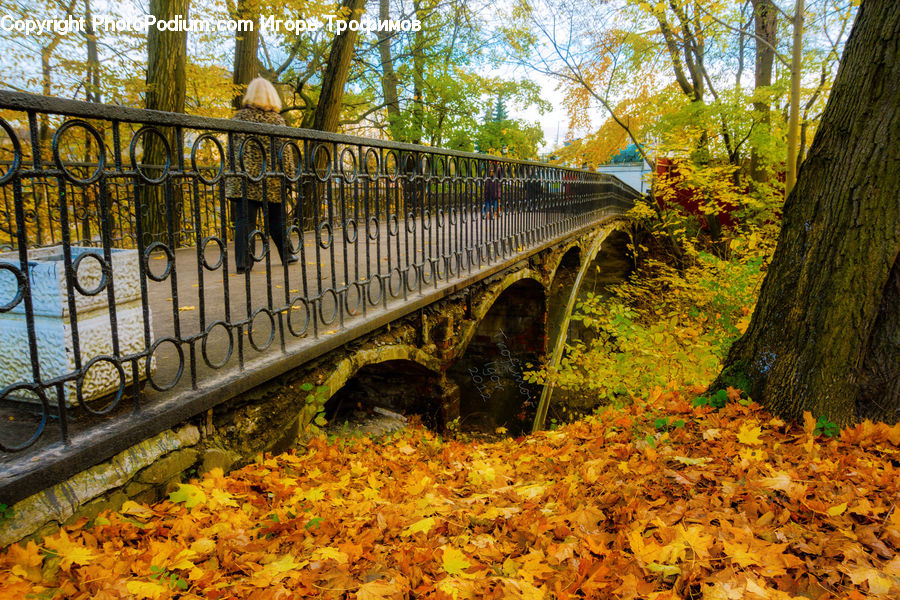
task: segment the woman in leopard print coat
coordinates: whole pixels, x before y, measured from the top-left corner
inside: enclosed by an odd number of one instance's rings
[[[252,247],[251,233],[256,229],[257,217],[263,205],[263,194],[268,204],[269,233],[283,262],[292,263],[297,261],[297,257],[290,254],[287,244],[285,209],[282,198],[291,199],[291,185],[282,173],[294,174],[294,152],[289,150],[282,153],[283,165],[273,164],[269,141],[266,137],[235,134],[233,138],[233,151],[237,176],[228,176],[225,182],[226,196],[231,202],[232,217],[235,228],[235,251],[237,272],[245,272],[252,268],[253,262],[248,247]],[[242,102],[242,107],[231,119],[285,126],[285,121],[280,114],[281,102],[272,84],[263,78],[255,78],[249,85]],[[262,181],[251,181],[250,177],[259,177],[264,161],[266,173],[278,173],[265,177],[265,191]],[[276,140],[276,150],[280,152],[285,140]],[[249,137],[258,140],[260,144],[249,141],[244,141]],[[243,162],[239,155],[243,144]]]

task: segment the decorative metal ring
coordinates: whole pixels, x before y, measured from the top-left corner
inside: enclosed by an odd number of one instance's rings
[[[420,280],[420,275],[419,271],[420,265],[412,264],[405,269],[406,276],[405,279],[407,291],[412,292],[418,287]],[[410,276],[411,274],[415,276],[414,278]]]
[[[360,312],[364,296],[363,290],[359,282],[353,280],[347,287],[344,294],[344,305],[348,315],[355,316]],[[357,290],[357,300],[352,310],[349,303],[349,292],[352,287]]]
[[[390,272],[388,276],[388,291],[393,298],[397,298],[402,291],[403,291],[404,279],[403,271],[398,267],[394,267]],[[394,274],[398,275],[398,282],[399,290],[394,291]]]
[[[396,213],[391,213],[388,218],[388,233],[395,236],[399,234],[399,221],[398,217]]]
[[[2,262],[0,262],[0,270],[6,270],[12,272],[16,279],[17,283],[17,288],[16,293],[10,301],[4,305],[0,306],[0,313],[8,312],[17,306],[23,299],[27,283],[26,277],[22,271],[11,264]]]
[[[331,155],[328,147],[318,142],[314,147],[312,155],[312,168],[316,178],[321,182],[329,181],[332,171]],[[321,150],[325,152],[326,166],[324,175],[319,175],[319,170],[317,166],[318,162],[319,152]]]
[[[456,225],[459,219],[458,211],[455,207],[451,207],[449,213],[449,221],[450,225]]]
[[[367,287],[366,295],[368,300],[371,305],[376,305],[382,300],[384,292],[384,283],[382,277],[375,273],[366,283]],[[373,300],[371,295],[373,282],[378,282],[378,297]]]
[[[429,210],[425,210],[423,213],[423,229],[427,231],[431,229],[431,225],[430,220],[431,214]]]
[[[75,260],[73,264],[73,278],[72,282],[77,291],[83,295],[88,296],[93,296],[99,294],[106,286],[108,282],[107,275],[109,270],[109,266],[103,256],[97,251],[88,251],[79,255]],[[78,275],[79,268],[81,263],[87,257],[91,257],[95,259],[100,266],[101,272],[101,279],[98,285],[94,288],[90,290],[85,290],[82,286],[79,280]]]
[[[205,269],[212,271],[217,269],[223,265],[225,254],[225,245],[219,237],[215,236],[209,236],[202,239],[200,250],[200,261]],[[214,242],[218,246],[220,254],[219,253],[218,261],[213,265],[209,264],[206,257],[206,251],[207,247],[210,242]]]
[[[347,243],[352,243],[356,242],[358,235],[358,230],[357,225],[355,219],[351,218],[346,220],[344,227],[344,238]],[[350,234],[350,227],[352,224],[352,237]]]
[[[303,167],[302,156],[302,152],[297,144],[291,140],[287,140],[281,147],[278,154],[278,161],[280,169],[288,181],[293,182],[299,181],[302,176]],[[286,151],[290,148],[292,152],[296,150],[296,155],[295,170],[293,174],[288,174],[285,163]]]
[[[260,352],[265,351],[271,344],[275,337],[275,320],[271,311],[266,307],[259,307],[251,315],[247,326],[248,336],[248,340],[253,348]],[[260,346],[255,342],[253,335],[253,325],[256,318],[261,312],[269,318],[270,326],[270,331],[269,336],[264,345]]]
[[[218,320],[211,323],[204,332],[201,345],[201,350],[204,360],[208,366],[215,369],[219,369],[227,363],[233,353],[234,341],[231,329],[225,321]],[[229,344],[227,352],[224,358],[219,362],[213,364],[208,355],[208,339],[213,329],[218,326],[222,326],[228,335]]]
[[[176,339],[171,337],[166,337],[159,339],[152,344],[147,354],[145,361],[145,372],[147,380],[153,389],[160,391],[166,391],[175,387],[183,374],[185,365],[184,351]],[[165,385],[158,384],[154,381],[151,367],[153,355],[160,345],[167,342],[172,344],[178,353],[179,361],[178,369],[172,381]]]
[[[287,237],[287,246],[290,253],[295,255],[299,253],[303,242],[303,235],[299,225],[290,225],[287,229],[286,233]],[[296,232],[298,235],[298,240],[296,246],[292,244],[292,234]]]
[[[333,241],[333,230],[331,225],[328,221],[324,221],[319,224],[317,231],[317,235],[319,246],[323,249],[328,249],[332,245]],[[322,240],[322,231],[327,229],[327,236],[324,242]]]
[[[420,174],[423,175],[426,180],[433,174],[433,161],[429,159],[428,155],[423,153],[417,162],[417,166]]]
[[[426,259],[422,267],[421,276],[423,285],[430,285],[434,280],[435,273],[435,269],[433,261]],[[426,267],[429,269],[430,273],[428,277],[425,276],[426,271]]]
[[[391,149],[386,153],[384,161],[384,171],[390,180],[391,181],[396,181],[401,176],[400,161],[396,150]],[[389,166],[388,159],[393,159],[393,165],[392,170]]]
[[[328,288],[320,294],[319,311],[319,315],[321,320],[324,325],[329,325],[333,323],[337,317],[339,306],[339,302],[337,294],[333,288]],[[333,311],[327,320],[324,314],[324,299],[326,293],[330,293],[333,301]]]
[[[211,185],[221,180],[225,166],[225,154],[223,146],[217,137],[211,133],[206,132],[196,138],[192,145],[191,156],[191,168],[196,173],[198,178],[206,185]],[[197,153],[201,143],[207,140],[212,141],[219,154],[219,168],[215,175],[211,178],[207,178],[202,174],[202,170],[197,167]]]
[[[303,296],[298,296],[291,301],[288,309],[287,320],[288,329],[293,336],[300,337],[307,332],[311,318],[311,313],[308,301]],[[302,330],[298,331],[294,329],[292,322],[291,316],[298,302],[303,305],[305,312],[305,321]]]
[[[446,176],[451,179],[455,178],[459,170],[458,163],[458,159],[452,156],[447,158],[447,169]]]
[[[364,173],[372,179],[374,179],[378,177],[380,170],[380,156],[376,149],[372,148],[368,148],[364,155],[364,159],[362,162],[362,168]],[[374,164],[374,168],[370,170],[370,158]]]
[[[105,155],[105,146],[99,133],[90,123],[80,119],[75,119],[65,122],[54,134],[51,144],[54,161],[58,167],[71,182],[80,185],[87,185],[98,181],[102,174],[105,167],[106,156]],[[61,157],[59,153],[59,143],[63,133],[69,129],[76,126],[84,129],[93,137],[97,144],[98,150],[98,164],[96,169],[91,176],[85,179],[80,179],[74,176],[64,165]]]
[[[267,164],[266,159],[266,151],[264,146],[260,140],[255,137],[245,137],[242,141],[240,146],[238,155],[239,159],[239,165],[242,173],[252,182],[261,182],[265,176]],[[248,148],[248,144],[253,144],[258,148],[260,155],[260,171],[258,176],[251,175],[247,170],[245,163],[246,152]]]
[[[108,355],[101,355],[93,358],[83,367],[79,376],[76,381],[76,390],[78,401],[81,407],[87,412],[94,415],[104,415],[109,413],[117,406],[123,395],[126,383],[126,378],[124,370],[119,361],[115,357]],[[83,386],[91,367],[101,361],[112,364],[116,371],[119,377],[119,385],[114,398],[106,406],[99,410],[92,409],[84,400]]]
[[[452,254],[445,255],[445,263],[447,278],[448,279],[456,277],[459,271],[454,271],[454,259],[457,255],[454,253],[450,253]]]
[[[367,223],[367,235],[368,239],[373,240],[377,240],[379,236],[379,223],[377,217],[373,216],[374,217],[370,217]],[[372,227],[374,224],[374,228]]]
[[[146,183],[151,184],[159,184],[165,181],[172,164],[171,159],[171,149],[168,141],[164,135],[155,128],[151,126],[144,126],[133,135],[129,148],[129,153],[132,169],[137,176]],[[151,178],[144,174],[137,162],[136,157],[136,152],[137,140],[142,136],[147,137],[150,135],[154,135],[162,141],[163,148],[165,149],[165,163],[163,167],[161,175],[157,178]],[[143,145],[146,147],[146,140]]]
[[[340,154],[340,167],[341,175],[345,182],[350,183],[356,181],[358,174],[358,170],[356,156],[351,148],[344,148]],[[349,153],[350,159],[350,164],[353,166],[349,173],[345,167],[347,159],[346,157]]]
[[[441,179],[442,181],[447,179],[446,158],[439,155],[434,159],[433,163],[434,171],[431,175],[435,175]]]
[[[406,218],[405,228],[408,233],[414,233],[416,230],[416,223],[415,216],[414,212],[411,211],[407,213]]]
[[[147,277],[154,281],[160,282],[165,280],[170,274],[172,270],[174,262],[174,256],[170,248],[161,242],[155,241],[150,244],[145,248],[144,253],[145,270]],[[150,268],[150,255],[158,248],[162,249],[167,259],[166,268],[160,276],[155,275]]]
[[[13,159],[8,169],[0,178],[0,185],[4,184],[15,176],[21,163],[22,154],[20,141],[12,128],[5,119],[0,118],[0,127],[4,130],[11,141],[13,146]]]
[[[261,241],[262,251],[258,255],[250,251],[250,255],[254,262],[260,262],[264,260],[269,249],[268,246],[268,238],[259,229],[255,229],[248,235],[248,245],[251,249],[256,245],[254,240],[258,237]]]
[[[43,432],[49,419],[49,403],[42,387],[34,383],[23,383],[9,385],[0,392],[0,400],[4,400],[11,394],[19,390],[27,390],[37,395],[41,403],[42,411],[42,416],[41,421],[34,433],[25,441],[17,445],[9,445],[0,440],[0,450],[7,452],[14,452],[23,450],[34,444]]]

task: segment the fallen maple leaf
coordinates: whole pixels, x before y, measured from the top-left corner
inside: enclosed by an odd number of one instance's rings
[[[396,584],[378,580],[362,584],[357,591],[357,600],[391,600],[403,597],[404,590]]]
[[[445,545],[442,558],[442,565],[445,571],[450,575],[457,575],[463,572],[472,565],[466,558],[465,554],[455,547]]]
[[[205,493],[197,486],[189,484],[179,484],[178,489],[169,494],[169,500],[174,503],[184,503],[186,508],[193,508],[199,504],[206,502],[207,498]]]
[[[742,424],[736,437],[741,444],[752,445],[761,445],[763,442],[759,439],[762,432],[760,427],[749,424]]]
[[[61,530],[58,537],[53,537],[49,538],[44,541],[44,547],[60,557],[60,568],[65,571],[69,570],[72,564],[81,565],[88,565],[98,557],[96,552],[78,543],[72,541],[68,536],[64,530]]]

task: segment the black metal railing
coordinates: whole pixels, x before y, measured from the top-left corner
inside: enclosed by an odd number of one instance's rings
[[[9,456],[42,440],[70,445],[74,430],[106,423],[111,415],[133,418],[161,398],[223,385],[222,372],[248,374],[278,357],[299,356],[298,348],[314,345],[355,323],[403,306],[428,291],[451,287],[597,222],[612,211],[627,210],[638,193],[609,175],[467,153],[282,127],[84,103],[11,92],[0,92],[0,449]],[[249,186],[261,186],[263,197],[276,197],[280,203],[263,203],[247,234],[252,271],[236,272],[234,210],[247,215]],[[272,247],[272,224],[283,223],[284,257]],[[251,151],[265,157],[263,167],[252,173],[242,166]],[[242,190],[236,202],[225,194],[228,188]]]

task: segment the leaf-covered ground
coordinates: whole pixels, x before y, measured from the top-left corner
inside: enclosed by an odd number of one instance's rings
[[[178,489],[169,500],[150,507],[134,504],[25,547],[13,546],[0,555],[0,595],[5,597],[126,598],[560,598],[900,598],[900,428],[864,423],[831,438],[815,434],[815,422],[791,426],[752,405],[729,402],[721,411],[694,407],[678,394],[656,392],[647,403],[612,409],[557,431],[490,444],[444,442],[426,430],[413,428],[387,439],[314,440],[305,452],[268,458],[225,477],[219,471]]]

